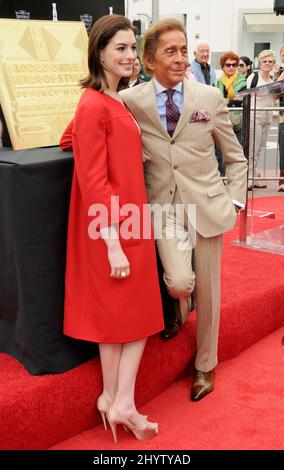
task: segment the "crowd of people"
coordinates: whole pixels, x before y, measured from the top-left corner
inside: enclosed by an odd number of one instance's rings
[[[240,56],[232,51],[226,51],[220,58],[220,66],[223,72],[219,79],[215,79],[215,73],[208,61],[210,56],[210,48],[208,42],[200,40],[196,44],[194,52],[195,57],[189,68],[198,82],[218,87],[226,100],[229,108],[242,107],[242,99],[238,97],[238,93],[248,88],[253,88],[270,83],[276,80],[283,80],[284,46],[280,50],[281,67],[277,62],[274,51],[269,49],[261,51],[258,57],[258,70],[254,72],[252,60],[246,56]],[[268,134],[272,121],[272,112],[264,111],[253,112],[256,102],[256,108],[274,107],[278,105],[283,105],[283,98],[279,95],[258,96],[251,101],[250,143],[249,160],[250,176],[253,180],[248,189],[257,188],[266,188],[267,186],[254,178],[264,176],[258,166],[263,162]],[[284,192],[284,163],[283,112],[279,112],[279,132],[278,136],[279,152],[279,192]],[[243,134],[241,112],[231,110],[230,115],[233,127],[239,142],[242,143]],[[222,153],[216,144],[216,155],[218,162],[220,174],[225,177],[225,168],[222,158]]]

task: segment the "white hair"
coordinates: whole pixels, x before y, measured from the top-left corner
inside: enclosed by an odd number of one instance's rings
[[[265,58],[263,57],[271,56],[273,58],[274,64],[276,61],[276,56],[274,51],[270,49],[266,49],[268,50],[264,50],[259,53],[258,57],[258,61],[260,62]]]
[[[194,52],[198,52],[199,47],[202,45],[207,45],[209,48],[210,50],[210,47],[208,41],[200,39],[201,40],[198,40],[195,44],[194,48]]]

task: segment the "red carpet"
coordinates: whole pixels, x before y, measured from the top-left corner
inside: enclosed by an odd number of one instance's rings
[[[118,444],[113,444],[111,431],[105,432],[102,425],[85,432],[57,445],[52,449],[72,449],[99,450],[103,449],[130,450],[164,449],[179,450],[272,449],[284,449],[284,428],[283,424],[284,408],[283,394],[284,390],[284,371],[283,362],[284,349],[281,345],[281,339],[284,335],[284,326],[261,341],[255,344],[234,359],[224,362],[217,367],[216,384],[214,392],[200,402],[194,403],[189,400],[189,380],[181,380],[173,385],[142,408],[142,412],[148,414],[151,418],[159,423],[159,435],[151,441],[137,441],[132,434],[126,434],[120,426],[118,434]]]
[[[265,197],[267,198],[260,197],[254,198],[254,200],[253,205],[255,210],[258,210],[269,211],[273,210],[277,219],[281,219],[283,222],[284,218],[284,197],[282,196],[275,196],[273,197]],[[249,207],[251,207],[251,198],[249,198]]]
[[[101,390],[101,380],[99,360],[95,359],[63,374],[40,376],[30,376],[17,361],[0,353],[0,449],[45,449],[100,423],[94,406],[96,398]],[[233,247],[230,241],[237,238],[237,228],[225,236],[222,278],[222,303],[219,354],[220,361],[232,358],[257,341],[284,325],[284,278],[283,274],[284,260],[282,256]],[[137,390],[137,401],[139,406],[145,404],[164,391],[178,378],[185,374],[188,366],[194,358],[195,315],[193,315],[176,338],[168,342],[164,342],[157,336],[149,340],[138,377]],[[255,219],[256,230],[262,230],[282,224],[280,219]],[[269,198],[269,209],[281,213],[283,197]],[[162,413],[168,413],[166,407]],[[261,202],[268,205],[267,200]],[[181,382],[177,387],[183,387]],[[171,398],[171,403],[176,401]]]

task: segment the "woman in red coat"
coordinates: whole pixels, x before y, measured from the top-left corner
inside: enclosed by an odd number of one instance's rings
[[[106,428],[108,419],[116,441],[116,425],[121,424],[130,429],[138,439],[150,439],[158,433],[158,424],[150,422],[137,411],[134,400],[134,392],[136,376],[145,345],[147,337],[163,329],[163,318],[156,264],[154,239],[150,229],[150,236],[143,238],[143,230],[148,229],[143,221],[150,222],[149,214],[142,211],[147,203],[143,172],[141,135],[137,124],[125,106],[117,91],[127,84],[136,56],[135,36],[130,21],[121,15],[111,15],[100,18],[94,25],[90,34],[88,54],[89,76],[81,83],[86,89],[81,98],[74,119],[61,139],[61,145],[64,149],[71,133],[75,164],[72,187],[69,218],[64,325],[65,335],[99,343],[103,380],[103,392],[96,403]]]

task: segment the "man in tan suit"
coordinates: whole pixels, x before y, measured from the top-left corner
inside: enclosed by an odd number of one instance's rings
[[[195,287],[197,317],[197,350],[194,379],[191,390],[191,399],[197,401],[212,391],[214,384],[214,369],[217,364],[217,354],[220,310],[220,268],[222,245],[222,234],[234,227],[238,208],[244,207],[246,190],[247,164],[241,147],[236,138],[229,120],[227,108],[219,90],[184,79],[188,61],[186,33],[182,24],[173,18],[157,22],[146,32],[142,46],[144,67],[154,77],[151,81],[122,92],[123,98],[139,124],[141,130],[144,152],[152,158],[145,162],[145,179],[150,204],[171,205],[161,231],[158,235],[157,246],[164,270],[164,280],[171,296],[178,299],[182,316],[189,309],[188,298]],[[221,148],[227,168],[227,182],[226,187],[219,175],[215,152],[215,139]],[[194,270],[192,266],[192,248],[194,244],[192,227],[194,221],[187,209],[189,204],[196,206],[196,240],[193,253]],[[176,236],[168,236],[168,229],[172,233],[176,228]],[[185,209],[181,214],[178,204],[183,204]]]

